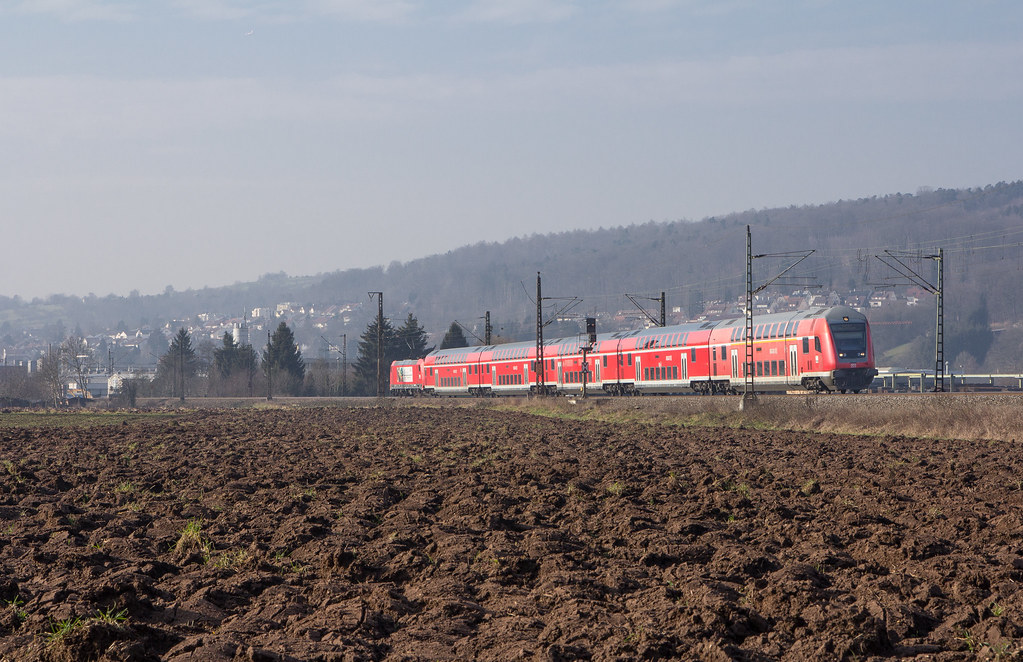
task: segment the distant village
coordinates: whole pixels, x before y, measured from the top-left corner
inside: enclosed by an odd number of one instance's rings
[[[366,319],[363,302],[330,305],[322,307],[282,302],[273,307],[257,307],[239,317],[207,311],[188,319],[167,320],[158,328],[147,326],[82,335],[91,353],[90,375],[85,386],[69,382],[68,391],[88,392],[88,397],[103,398],[117,392],[124,378],[153,379],[160,355],[166,350],[173,335],[182,327],[189,333],[194,348],[201,354],[220,345],[225,334],[230,334],[237,345],[251,344],[258,350],[265,344],[267,332],[283,321],[296,330],[301,350],[307,361],[326,354],[325,349],[339,350],[325,339],[339,328],[349,328],[353,321]],[[784,295],[765,293],[754,297],[754,316],[845,304],[860,311],[887,306],[916,306],[926,294],[921,290],[910,288],[900,293],[890,289],[842,293],[805,290]],[[41,359],[52,347],[54,339],[40,337],[39,333],[27,332],[15,342],[0,341],[0,381],[39,371]],[[743,297],[737,300],[703,302],[695,316],[688,316],[683,306],[669,306],[666,311],[666,324],[729,319],[742,316],[745,301]],[[609,332],[654,325],[634,307],[611,312],[597,312],[598,331]],[[352,327],[347,340],[353,351],[357,337],[364,329]],[[444,332],[438,328],[432,335],[436,345]]]

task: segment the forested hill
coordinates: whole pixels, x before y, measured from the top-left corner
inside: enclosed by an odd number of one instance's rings
[[[657,222],[613,228],[523,237],[500,243],[482,243],[403,263],[300,277],[270,274],[254,282],[149,296],[105,297],[56,296],[30,302],[0,296],[0,337],[59,323],[69,330],[79,326],[87,335],[120,325],[135,326],[144,321],[190,319],[202,312],[238,316],[243,311],[287,301],[318,307],[354,302],[367,303],[367,291],[384,291],[387,316],[399,321],[411,310],[430,333],[441,336],[453,319],[470,325],[489,310],[496,328],[505,338],[529,336],[534,328],[536,272],[542,272],[545,297],[582,297],[577,313],[609,312],[631,308],[625,292],[651,297],[666,291],[668,304],[693,313],[706,301],[740,298],[745,288],[746,225],[750,226],[755,255],[814,250],[813,255],[799,266],[796,275],[813,278],[826,291],[872,290],[891,281],[892,271],[873,256],[889,251],[945,252],[946,313],[952,320],[972,314],[983,300],[989,322],[1003,328],[1023,319],[1023,181],[959,190],[929,190],[817,205],[742,212],[698,221]],[[755,260],[755,280],[762,281],[788,265],[784,257]],[[354,316],[347,333],[360,334],[376,305],[370,304]],[[933,264],[906,258],[925,277],[933,278]],[[933,298],[920,304],[933,312]]]

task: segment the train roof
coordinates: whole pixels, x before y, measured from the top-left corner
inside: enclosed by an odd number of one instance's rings
[[[654,327],[600,334],[596,336],[597,342],[630,338],[643,338],[665,334],[687,333],[745,326],[745,316],[738,316],[723,320],[711,320],[700,322],[691,322],[663,327]],[[846,306],[820,307],[802,310],[754,316],[754,324],[770,324],[780,322],[788,322],[822,318],[829,322],[850,321],[865,321],[866,317],[862,313]],[[435,363],[459,362],[467,355],[490,351],[501,352],[507,358],[526,358],[526,354],[537,345],[534,340],[494,345],[432,350],[426,357],[433,357]],[[580,344],[586,339],[585,333],[575,336],[545,339],[544,346],[550,347],[566,344]]]

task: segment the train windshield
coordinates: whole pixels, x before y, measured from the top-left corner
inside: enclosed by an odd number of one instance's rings
[[[867,342],[866,325],[861,322],[845,322],[831,324],[830,326],[839,358],[857,359],[866,357]]]

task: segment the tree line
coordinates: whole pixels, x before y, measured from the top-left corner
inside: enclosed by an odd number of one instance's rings
[[[379,329],[376,319],[370,322],[360,337],[356,359],[346,375],[338,361],[320,359],[309,361],[304,357],[293,332],[286,322],[281,322],[268,337],[265,347],[258,351],[250,344],[237,342],[231,333],[225,332],[219,344],[210,352],[198,351],[188,330],[180,327],[159,357],[155,377],[151,380],[139,378],[123,379],[117,393],[112,395],[128,406],[135,406],[138,397],[171,397],[184,401],[189,397],[359,396],[370,396],[388,392],[390,365],[395,360],[422,358],[435,348],[428,345],[429,335],[413,313],[409,313],[402,325],[395,327],[386,317]],[[81,335],[70,335],[43,357],[38,372],[22,375],[13,372],[0,375],[0,401],[44,402],[56,407],[68,400],[83,398],[89,374],[95,374],[96,358]],[[453,323],[441,346],[463,346],[468,345],[457,323]],[[378,382],[378,340],[383,342]]]

